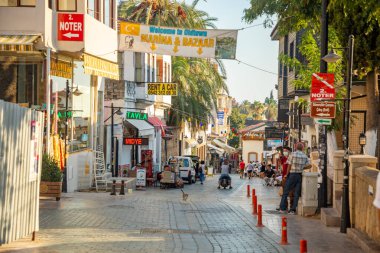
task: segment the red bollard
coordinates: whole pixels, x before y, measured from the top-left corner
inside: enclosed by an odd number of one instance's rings
[[[257,195],[255,193],[255,189],[253,187],[252,192],[252,196],[253,196]]]
[[[262,223],[262,205],[258,205],[258,210],[257,225],[255,226],[260,227],[264,227],[264,225]]]
[[[307,253],[307,241],[305,240],[300,240],[300,253]]]
[[[257,197],[255,194],[253,197],[252,195],[253,207],[253,214],[256,215],[257,215]]]
[[[250,197],[250,185],[247,185],[247,197]]]
[[[282,217],[282,230],[281,243],[279,244],[283,245],[287,245],[288,244],[287,235],[287,219],[286,217]]]

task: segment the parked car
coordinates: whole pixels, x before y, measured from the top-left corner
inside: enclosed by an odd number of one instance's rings
[[[175,167],[179,172],[179,176],[182,180],[186,181],[190,184],[195,183],[196,179],[196,175],[193,163],[191,158],[190,157],[178,156],[173,156],[175,157],[170,157],[168,162],[169,166]]]
[[[199,179],[199,172],[200,162],[200,158],[199,156],[191,155],[184,155],[184,157],[188,157],[191,158],[192,162],[193,162],[193,166],[195,170],[196,174],[195,177],[195,181]],[[198,169],[197,171],[197,167],[196,165],[198,162]]]

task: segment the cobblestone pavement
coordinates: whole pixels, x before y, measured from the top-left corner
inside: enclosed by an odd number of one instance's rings
[[[46,252],[174,252],[196,253],[223,252],[299,252],[298,243],[291,241],[291,245],[285,246],[280,245],[278,216],[264,213],[265,228],[256,228],[256,218],[250,214],[250,202],[245,195],[245,186],[248,180],[241,180],[235,175],[233,179],[234,190],[216,190],[217,177],[209,178],[204,185],[186,185],[184,190],[190,195],[186,202],[182,200],[182,192],[177,189],[162,190],[158,188],[150,188],[146,191],[133,192],[124,196],[111,196],[107,193],[80,193],[66,194],[59,203],[52,200],[41,200],[40,229],[35,242],[31,242],[29,237],[14,243],[0,247],[0,252],[31,252],[35,253]],[[278,202],[278,198],[275,194],[276,188],[267,189],[256,179],[253,183],[259,196],[266,199],[265,209]],[[335,244],[329,248],[324,246],[319,250],[311,250],[307,252],[344,252],[330,250],[339,243],[343,247],[358,250],[345,252],[360,252],[355,246],[345,241],[340,234],[336,234],[337,240],[331,237],[329,242]],[[297,241],[304,231],[304,229],[294,233]],[[314,231],[319,234],[326,230]],[[313,231],[312,226],[306,229]]]

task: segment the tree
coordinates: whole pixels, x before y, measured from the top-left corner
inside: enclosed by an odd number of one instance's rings
[[[260,101],[256,101],[255,99],[254,103],[252,103],[250,107],[250,112],[251,110],[253,119],[258,120],[262,120],[264,114],[265,108],[264,103],[263,105]]]
[[[245,127],[245,123],[246,115],[240,113],[239,108],[237,107],[233,107],[232,110],[230,118],[230,124],[231,128],[229,141],[229,145],[233,147],[238,148],[240,143],[240,139],[239,136],[237,136],[238,131]]]
[[[169,119],[170,124],[178,125],[185,119],[191,122],[193,126],[200,127],[200,122],[206,123],[212,111],[216,108],[217,98],[217,94],[222,90],[228,91],[225,81],[225,70],[222,62],[218,60],[178,57],[172,57],[172,81],[179,84],[179,93],[177,97],[173,97],[172,102],[172,109]],[[209,16],[206,12],[195,9],[199,0],[194,1],[190,6],[184,2],[180,3],[174,0],[130,0],[122,3],[119,7],[119,14],[121,19],[141,23],[175,27],[204,29],[209,27],[213,28],[216,26],[212,23],[217,19]]]

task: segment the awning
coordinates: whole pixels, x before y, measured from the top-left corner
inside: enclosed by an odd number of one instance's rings
[[[96,57],[86,54],[84,54],[84,73],[90,75],[100,76],[116,80],[120,80],[119,69],[119,64],[115,63]]]
[[[0,35],[0,51],[34,51],[34,47],[33,46],[38,38],[41,36],[39,35],[33,34],[35,35]]]
[[[144,120],[128,119],[126,121],[133,125],[135,127],[139,130],[139,135],[143,136],[150,135],[154,135],[154,127],[148,123],[148,122]]]
[[[197,146],[198,144],[196,140],[192,138],[185,138],[184,140],[189,144],[191,148],[193,148]]]
[[[224,150],[215,146],[211,144],[207,144],[208,148],[214,150],[215,150],[215,152],[221,156],[224,154]]]
[[[228,145],[217,139],[215,139],[214,138],[213,143],[223,149],[229,153],[235,152],[235,148],[232,147]]]
[[[166,134],[165,133],[165,129],[163,128],[167,126],[157,117],[153,116],[149,116],[148,118],[148,122],[155,127],[159,129],[161,129],[161,135],[163,138]]]

